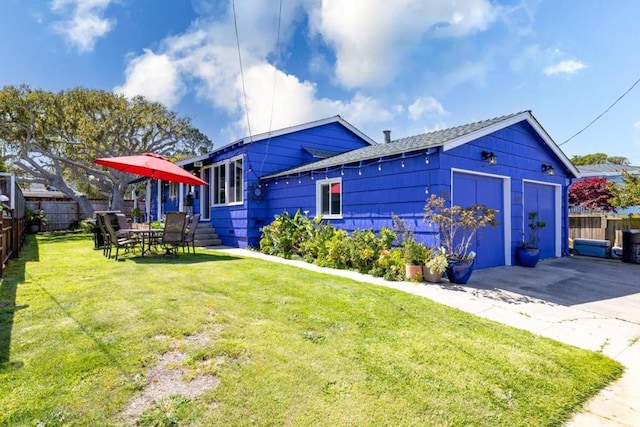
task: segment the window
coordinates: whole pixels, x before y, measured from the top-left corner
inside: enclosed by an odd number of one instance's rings
[[[229,163],[229,203],[241,203],[243,200],[243,174],[242,157],[234,160]]]
[[[243,202],[243,162],[242,157],[238,157],[213,166],[213,177],[214,181],[213,190],[213,205],[239,204]]]
[[[173,182],[169,182],[169,196],[170,200],[174,201],[177,197],[177,190],[178,186],[177,183]]]
[[[342,202],[341,179],[338,179],[318,181],[317,184],[317,206],[316,213],[324,218],[342,218]]]
[[[214,205],[226,204],[225,190],[226,182],[226,164],[223,163],[214,167]]]

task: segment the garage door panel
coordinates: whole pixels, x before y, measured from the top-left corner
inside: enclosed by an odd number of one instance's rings
[[[504,222],[503,218],[504,184],[502,179],[493,177],[455,172],[453,182],[453,203],[464,208],[477,204],[485,205],[489,208],[498,210],[496,217],[499,226],[479,230],[475,240],[472,244],[470,249],[476,252],[475,268],[485,268],[505,265]]]
[[[546,226],[540,230],[539,239],[540,257],[545,258],[554,257],[556,252],[555,247],[556,240],[555,235],[556,226],[555,221],[556,215],[555,186],[526,182],[524,186],[524,216],[525,214],[524,226],[526,235],[528,236],[528,213],[533,212],[538,212],[538,220],[545,222]]]

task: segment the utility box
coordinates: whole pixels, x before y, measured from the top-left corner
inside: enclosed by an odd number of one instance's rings
[[[575,238],[573,244],[573,250],[574,254],[579,255],[592,256],[597,257],[606,258],[610,257],[610,253],[611,249],[610,242],[606,240],[589,239]]]
[[[622,261],[624,262],[640,264],[640,230],[634,229],[630,230],[622,230],[623,238]]]

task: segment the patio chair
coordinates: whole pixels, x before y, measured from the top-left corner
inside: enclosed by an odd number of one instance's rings
[[[116,261],[118,258],[119,248],[124,248],[126,252],[130,250],[135,251],[136,246],[138,246],[140,242],[137,239],[129,237],[128,235],[124,237],[118,237],[116,229],[112,220],[115,215],[113,214],[104,214],[103,223],[108,233],[109,238],[109,242],[108,257],[111,258],[111,251],[114,246],[116,248],[115,259]],[[117,218],[116,221],[117,224]]]
[[[164,228],[162,236],[158,242],[165,251],[165,255],[178,255],[178,248],[183,245],[185,236],[186,216],[186,212],[168,212],[166,215]]]
[[[199,222],[200,214],[194,214],[189,220],[186,230],[182,247],[184,254],[185,246],[187,249],[187,253],[190,253],[190,247],[192,247],[195,254],[195,232]]]
[[[116,230],[116,234],[120,237],[128,237],[128,231],[131,227],[127,220],[126,215],[121,213],[116,213],[115,215],[117,223],[118,228]]]
[[[96,214],[96,224],[95,222],[96,229],[95,233],[96,235],[96,247],[103,248],[103,255],[106,257],[110,256],[111,243],[110,242],[110,236],[104,224],[105,220],[105,214]]]

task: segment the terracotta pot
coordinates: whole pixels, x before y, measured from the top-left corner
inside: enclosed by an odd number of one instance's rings
[[[406,264],[405,267],[405,273],[406,277],[410,280],[421,281],[423,280],[423,266],[421,265],[416,265]]]
[[[441,282],[442,278],[442,273],[431,273],[429,268],[425,266],[424,268],[423,266],[423,276],[425,281],[433,283],[437,283]]]

